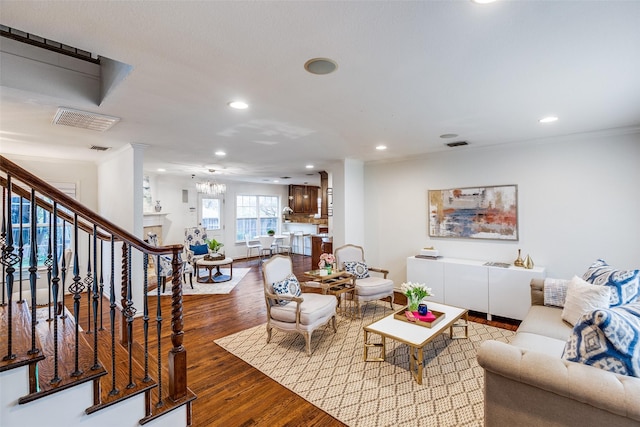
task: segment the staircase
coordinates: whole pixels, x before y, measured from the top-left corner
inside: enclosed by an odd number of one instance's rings
[[[191,426],[191,403],[196,397],[187,384],[187,351],[183,344],[182,281],[180,273],[182,245],[158,247],[152,246],[98,215],[47,183],[0,155],[0,186],[2,194],[1,228],[0,232],[2,280],[0,307],[0,425],[4,427],[45,425],[50,426],[114,426],[125,427],[146,424],[153,426]],[[174,272],[171,297],[160,297],[159,288],[151,290],[147,274],[150,257],[157,267],[159,255],[171,255]]]

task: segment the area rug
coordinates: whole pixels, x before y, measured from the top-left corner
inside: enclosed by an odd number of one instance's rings
[[[271,343],[266,344],[266,327],[262,325],[216,340],[217,344],[313,404],[349,426],[483,426],[483,371],[476,361],[477,350],[483,341],[493,339],[509,343],[515,332],[477,323],[470,322],[468,339],[451,340],[446,332],[424,347],[424,360],[423,385],[418,385],[409,371],[409,351],[406,345],[387,338],[386,362],[363,362],[363,327],[392,312],[387,303],[368,303],[362,319],[351,320],[339,316],[338,331],[335,335],[329,325],[313,333],[312,341],[312,357],[306,355],[304,338],[300,335],[273,330]]]
[[[224,294],[230,293],[235,287],[245,276],[250,270],[250,268],[233,268],[233,276],[230,281],[213,283],[201,283],[197,282],[195,273],[193,277],[193,290],[190,286],[188,274],[182,288],[184,295]],[[171,288],[170,283],[167,283],[165,291],[160,294],[162,295],[171,295]],[[221,274],[229,275],[229,268],[221,268]],[[202,277],[208,276],[208,272],[204,269],[200,272]],[[148,295],[157,295],[157,290],[148,291]]]

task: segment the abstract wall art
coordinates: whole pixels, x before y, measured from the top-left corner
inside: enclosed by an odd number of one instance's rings
[[[475,187],[428,191],[428,228],[430,237],[466,238],[475,239],[492,239],[518,241],[518,233],[517,185]]]

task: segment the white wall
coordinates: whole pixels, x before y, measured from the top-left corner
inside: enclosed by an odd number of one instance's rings
[[[435,246],[443,256],[493,261],[511,262],[516,258],[518,248],[522,248],[522,258],[530,254],[536,265],[547,267],[547,277],[571,278],[575,273],[581,275],[595,259],[600,258],[619,268],[640,268],[640,190],[640,133],[611,135],[601,134],[582,135],[489,149],[459,149],[404,161],[384,164],[369,164],[365,166],[365,204],[366,254],[369,262],[390,269],[392,279],[398,284],[406,279],[406,257],[416,254],[421,247]],[[518,242],[486,240],[433,238],[428,237],[427,190],[507,184],[518,184],[518,213],[520,238]]]
[[[161,200],[162,211],[167,213],[163,225],[163,244],[184,244],[184,228],[198,226],[198,217],[197,212],[198,196],[194,186],[197,179],[193,179],[189,176],[179,177],[148,172],[144,174],[150,176],[151,191],[154,196],[154,200]],[[246,194],[271,195],[280,196],[282,206],[287,205],[288,185],[247,183],[217,180],[227,185],[227,190],[224,199],[224,221],[226,226],[221,240],[224,245],[225,255],[235,258],[246,257],[246,246],[244,242],[235,244],[235,203],[236,195]],[[182,203],[182,189],[188,190],[188,203]]]

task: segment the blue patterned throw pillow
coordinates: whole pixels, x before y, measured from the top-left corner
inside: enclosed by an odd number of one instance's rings
[[[592,284],[610,286],[611,288],[610,306],[613,307],[633,302],[640,296],[640,270],[618,270],[610,266],[603,259],[597,259],[583,275],[583,279]]]
[[[274,292],[279,295],[284,295],[289,296],[296,297],[301,295],[300,285],[295,275],[289,274],[284,280],[273,283],[272,287]],[[286,305],[291,301],[285,300],[278,300],[278,305]]]
[[[356,279],[361,279],[365,278],[370,277],[367,265],[363,262],[349,261],[344,263],[345,269],[347,272],[352,274],[356,276]]]
[[[562,356],[565,360],[582,363],[620,374],[640,377],[640,303],[634,303],[612,308],[596,310],[584,315],[574,328],[572,334],[567,342]]]
[[[208,253],[208,246],[205,244],[201,245],[190,245],[190,249],[194,254],[195,255],[204,255]]]

